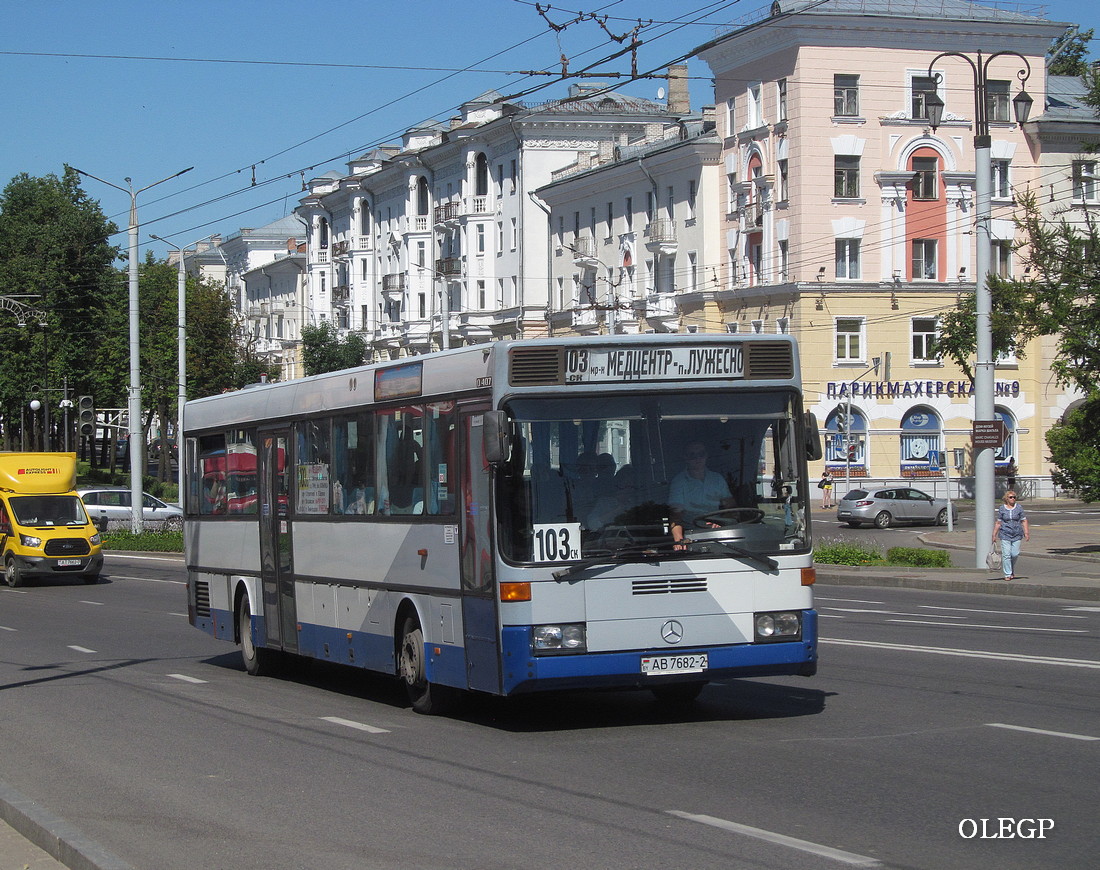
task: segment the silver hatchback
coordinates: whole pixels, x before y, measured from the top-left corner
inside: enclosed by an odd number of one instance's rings
[[[127,487],[102,487],[78,489],[78,492],[90,517],[99,525],[103,521],[112,523],[112,527],[132,521],[131,492]],[[174,529],[181,529],[183,524],[183,510],[179,505],[165,502],[147,493],[143,493],[143,522],[151,528]]]
[[[874,490],[856,489],[850,491],[838,502],[837,519],[854,528],[868,523],[880,528],[887,528],[897,523],[920,523],[946,525],[948,520],[948,500],[935,498],[920,490],[909,487],[893,487]],[[953,519],[957,519],[957,511],[953,511]]]

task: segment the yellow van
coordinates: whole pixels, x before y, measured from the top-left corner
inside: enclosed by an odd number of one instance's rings
[[[59,574],[77,574],[87,583],[97,583],[102,567],[101,536],[89,517],[76,490],[76,453],[48,453],[0,452],[0,542],[5,580],[10,587],[20,586],[29,577]]]

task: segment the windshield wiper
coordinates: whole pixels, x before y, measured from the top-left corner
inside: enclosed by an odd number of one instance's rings
[[[694,542],[690,545],[691,551],[709,553],[708,545],[715,544],[719,546],[726,552],[764,566],[770,570],[775,570],[779,569],[779,563],[774,559],[768,556],[754,552],[725,541],[712,539],[702,542]]]
[[[590,556],[564,569],[551,573],[555,580],[559,582],[565,581],[578,574],[588,569],[597,568],[601,570],[608,570],[615,567],[616,563],[625,562],[632,562],[637,563],[649,561],[659,561],[668,555],[672,555],[672,550],[662,553],[658,545],[646,544],[601,551],[595,556]]]

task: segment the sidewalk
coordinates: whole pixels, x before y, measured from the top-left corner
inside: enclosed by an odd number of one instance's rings
[[[953,567],[949,568],[861,567],[817,564],[817,583],[826,585],[882,586],[1100,601],[1100,514],[1077,513],[1083,503],[1069,499],[1035,499],[1021,504],[1032,515],[1031,540],[1023,544],[1016,572],[1018,580],[1005,582],[1001,573],[975,568],[975,536],[973,530],[948,532],[943,526],[928,530],[918,537],[925,545],[951,551]]]

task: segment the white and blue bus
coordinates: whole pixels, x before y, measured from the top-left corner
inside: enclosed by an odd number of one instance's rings
[[[750,676],[815,674],[817,655],[806,459],[822,455],[816,423],[802,408],[797,343],[785,335],[635,335],[494,342],[237,391],[187,403],[185,422],[185,531],[189,621],[216,638],[240,644],[248,673],[273,673],[289,655],[334,662],[399,676],[418,712],[438,712],[464,690],[500,695],[573,688],[648,688],[661,699],[691,701],[708,681]]]

